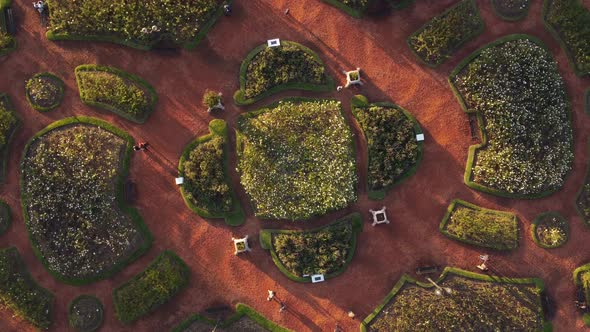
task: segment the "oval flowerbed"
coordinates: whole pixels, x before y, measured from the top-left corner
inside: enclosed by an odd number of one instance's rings
[[[231,184],[227,175],[228,164],[227,151],[227,126],[224,120],[215,119],[209,123],[210,134],[199,137],[185,148],[179,163],[179,176],[185,179],[180,188],[181,193],[187,205],[195,212],[201,216],[209,218],[225,218],[227,224],[235,226],[240,225],[244,222],[244,215],[239,201],[232,191]]]
[[[520,20],[526,17],[528,13],[530,6],[530,0],[492,0],[493,9],[496,14],[501,18],[508,21],[515,21]]]
[[[569,225],[563,216],[556,212],[547,212],[536,217],[531,228],[531,231],[534,242],[542,248],[556,248],[561,246],[567,242],[569,235]]]
[[[123,131],[101,120],[79,116],[55,122],[35,135],[27,144],[22,160],[21,191],[23,214],[34,252],[53,276],[66,283],[83,284],[108,277],[145,252],[151,244],[151,235],[136,210],[127,206],[123,200],[123,182],[127,175],[134,140]]]
[[[574,270],[573,274],[574,284],[578,287],[579,291],[583,293],[583,300],[579,302],[590,303],[590,263],[578,267]],[[586,308],[583,316],[583,320],[586,326],[590,327],[590,311]],[[578,298],[578,300],[582,300],[582,299]]]
[[[81,100],[86,104],[107,110],[136,123],[144,123],[152,112],[158,99],[155,91],[151,85],[141,78],[113,67],[93,65],[80,65],[75,70],[75,74]]]
[[[240,70],[240,89],[234,95],[235,102],[239,105],[251,104],[261,99],[281,91],[292,89],[319,91],[331,91],[334,85],[332,78],[326,74],[324,64],[315,52],[300,44],[288,41],[280,41],[280,46],[270,47],[265,44],[259,46],[249,53],[242,63]]]
[[[332,278],[342,273],[350,262],[354,254],[358,235],[362,230],[362,219],[359,213],[354,213],[324,227],[303,231],[279,230],[261,230],[260,235],[261,247],[270,251],[275,264],[289,279],[300,282],[311,282],[310,276],[316,274],[323,274],[325,278]]]
[[[9,228],[12,222],[12,215],[10,207],[7,203],[2,200],[0,200],[0,235],[4,234]]]
[[[546,196],[560,189],[571,169],[573,160],[573,140],[570,107],[563,80],[551,55],[540,41],[528,35],[509,35],[482,48],[463,60],[451,74],[449,80],[452,88],[465,112],[476,113],[482,136],[482,144],[470,146],[464,180],[469,187],[500,196],[515,198],[537,198]]]
[[[35,110],[42,111],[49,111],[59,106],[64,94],[64,82],[58,77],[50,73],[40,73],[33,76],[33,77],[26,81],[25,86],[25,91],[26,97],[29,103]]]
[[[6,94],[0,93],[0,164],[1,165],[0,172],[0,181],[3,181],[6,174],[6,168],[9,150],[9,146],[15,132],[19,126],[20,122],[13,108],[9,98]]]
[[[87,295],[82,295],[77,297],[69,304],[68,311],[68,318],[70,326],[75,330],[79,332],[92,332],[98,330],[103,323],[104,309],[102,303],[96,297]]]

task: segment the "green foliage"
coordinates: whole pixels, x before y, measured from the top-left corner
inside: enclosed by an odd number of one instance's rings
[[[484,24],[479,14],[477,6],[474,0],[463,0],[440,15],[433,18],[417,31],[408,38],[408,44],[413,53],[429,66],[437,66],[443,62],[466,42],[470,40],[483,31]]]
[[[555,30],[557,37],[562,41],[571,60],[572,60],[575,71],[580,75],[586,75],[590,74],[590,11],[580,0],[545,0],[544,9],[544,18],[546,22],[551,28]]]
[[[514,21],[522,19],[527,15],[529,10],[530,4],[530,0],[492,0],[493,9],[496,14],[501,18],[508,21]]]
[[[78,332],[92,332],[98,330],[102,324],[104,319],[104,309],[102,304],[99,299],[93,296],[85,295],[80,295],[71,302],[68,307],[68,320],[71,327]]]
[[[4,51],[8,49],[13,47],[14,43],[14,40],[12,36],[5,32],[0,30],[0,55]]]
[[[203,106],[204,106],[208,108],[212,108],[216,106],[220,103],[221,103],[221,96],[217,92],[210,90],[206,90],[203,96],[202,102]]]
[[[14,128],[17,123],[17,119],[11,107],[7,98],[3,98],[4,96],[0,94],[0,148],[2,148],[7,144],[9,137],[14,129]]]
[[[568,240],[569,232],[569,225],[563,216],[557,212],[547,212],[549,213],[544,213],[536,217],[533,223],[531,230],[532,236],[535,243],[544,248],[556,248],[562,246]]]
[[[24,318],[40,329],[47,329],[52,323],[52,305],[54,298],[53,294],[41,287],[32,279],[25,266],[16,248],[0,249],[0,302],[6,307],[14,311],[19,316]]]
[[[590,327],[590,313],[585,313],[583,316],[583,321],[585,325],[585,326]]]
[[[287,219],[307,219],[315,215],[321,215],[331,210],[343,208],[356,199],[356,170],[352,134],[341,113],[339,102],[331,100],[304,100],[302,101],[283,101],[268,108],[242,115],[238,121],[238,169],[241,174],[241,183],[252,199],[256,215],[264,218]]]
[[[124,323],[130,323],[149,313],[154,310],[160,305],[167,302],[176,294],[186,286],[188,282],[190,271],[184,262],[171,251],[164,251],[142,272],[113,291],[113,299],[116,315],[119,320]]]
[[[56,108],[61,102],[64,92],[64,85],[63,81],[53,74],[47,73],[40,73],[27,80],[25,84],[25,91],[27,99],[33,108],[40,111],[47,111]]]
[[[0,235],[6,232],[9,228],[12,222],[12,214],[10,206],[5,202],[2,200],[0,200]]]

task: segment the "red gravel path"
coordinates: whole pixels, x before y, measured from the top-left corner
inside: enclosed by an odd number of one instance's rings
[[[18,51],[0,60],[0,91],[9,93],[24,123],[12,145],[7,182],[0,189],[0,194],[14,210],[14,224],[7,234],[0,237],[0,247],[17,246],[35,280],[56,294],[54,331],[67,331],[66,307],[69,301],[81,293],[95,294],[105,303],[106,319],[103,331],[145,331],[168,330],[190,314],[215,305],[244,302],[280,324],[298,331],[331,331],[337,322],[346,331],[357,331],[359,322],[345,316],[352,309],[361,320],[379,303],[403,273],[412,271],[419,265],[434,263],[473,270],[480,250],[459,244],[438,234],[438,225],[450,200],[461,198],[485,207],[513,211],[519,216],[522,229],[520,249],[508,254],[492,254],[492,263],[504,275],[519,277],[538,276],[546,282],[549,295],[556,301],[557,310],[553,322],[557,331],[579,330],[584,325],[573,306],[574,294],[571,273],[576,266],[590,261],[590,233],[576,214],[573,203],[586,171],[590,120],[583,112],[583,92],[590,84],[590,78],[580,79],[574,75],[559,45],[544,28],[541,18],[542,0],[533,1],[528,19],[515,23],[504,22],[493,15],[490,1],[478,0],[486,26],[485,33],[469,43],[445,64],[434,71],[419,65],[405,44],[406,37],[430,18],[457,1],[447,0],[424,0],[385,19],[373,20],[353,20],[338,10],[316,0],[235,0],[235,16],[222,19],[195,52],[143,52],[112,44],[47,41],[33,9],[27,1],[14,3],[15,13],[18,18]],[[232,255],[231,236],[249,234],[255,239],[260,227],[316,227],[353,211],[361,211],[368,222],[367,209],[382,206],[367,199],[365,190],[361,186],[359,201],[350,208],[304,224],[290,225],[255,220],[249,207],[246,226],[231,229],[220,221],[202,220],[186,207],[174,183],[175,168],[182,150],[195,136],[207,133],[207,124],[213,117],[204,112],[199,100],[205,88],[220,89],[226,97],[227,109],[221,116],[233,127],[241,110],[231,105],[230,97],[238,87],[238,71],[240,62],[250,50],[267,39],[276,37],[297,41],[316,50],[339,81],[344,81],[340,70],[361,67],[368,83],[360,91],[374,101],[393,101],[410,110],[419,120],[426,135],[425,155],[417,174],[390,193],[385,201],[393,223],[387,226],[374,228],[369,225],[361,235],[357,255],[343,276],[315,285],[295,283],[284,277],[274,265],[269,255],[255,243],[253,253],[238,257]],[[153,149],[147,154],[137,154],[132,162],[131,178],[138,183],[138,208],[155,237],[154,245],[147,254],[111,279],[80,287],[64,285],[54,280],[34,256],[27,238],[20,208],[18,181],[20,175],[18,166],[26,141],[36,132],[55,120],[77,114],[95,116],[114,123],[131,133],[136,139],[149,141]],[[528,33],[542,39],[556,58],[572,99],[575,134],[575,165],[562,190],[547,198],[533,201],[501,199],[470,190],[463,183],[463,175],[470,138],[468,119],[462,112],[447,83],[447,76],[460,60],[482,45],[509,33]],[[136,125],[108,113],[89,109],[78,99],[73,69],[84,62],[111,65],[139,74],[153,84],[161,98],[157,109],[145,125]],[[189,265],[193,273],[189,287],[171,302],[131,327],[122,326],[114,317],[111,290],[140,271],[163,249],[175,250]],[[41,115],[27,106],[24,96],[24,81],[35,73],[50,70],[65,79],[66,96],[60,109]],[[530,239],[530,223],[537,214],[549,210],[559,210],[571,223],[572,237],[564,247],[550,251],[538,248]],[[0,310],[0,331],[28,331],[32,328],[25,322],[12,318],[9,310]],[[279,315],[277,303],[266,303],[266,289],[274,289],[290,309]],[[341,98],[350,121],[349,101],[355,90],[322,94]],[[365,180],[364,167],[359,166],[361,180]],[[317,95],[312,93],[283,93],[287,95]],[[358,141],[363,155],[367,149]],[[283,13],[289,7],[289,16]]]

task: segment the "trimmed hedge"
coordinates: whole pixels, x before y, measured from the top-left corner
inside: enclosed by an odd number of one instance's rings
[[[255,322],[261,327],[271,332],[290,332],[291,330],[284,328],[269,320],[250,307],[239,302],[236,306],[236,312],[232,315],[223,321],[219,322],[199,314],[194,314],[182,322],[173,329],[172,332],[183,332],[188,330],[192,323],[201,322],[211,326],[212,328],[216,326],[221,329],[228,329],[228,331],[232,331],[232,325],[244,317],[248,318]]]
[[[159,306],[169,301],[188,284],[190,272],[188,267],[183,260],[171,251],[165,250],[152,261],[143,272],[138,274],[128,281],[113,290],[113,302],[117,318],[126,325],[155,310]]]
[[[133,152],[132,148],[134,141],[132,137],[122,130],[106,122],[95,118],[82,116],[77,116],[63,119],[53,123],[37,133],[28,141],[24,149],[25,152],[29,150],[30,145],[36,140],[50,131],[65,126],[77,124],[87,124],[97,126],[107,131],[124,139],[127,143],[124,156],[119,171],[119,176],[116,181],[115,186],[116,190],[115,197],[119,209],[130,218],[134,226],[143,238],[142,244],[131,254],[126,258],[119,261],[111,268],[91,277],[79,278],[71,278],[51,269],[50,268],[47,260],[40,251],[36,243],[33,241],[31,231],[29,227],[29,215],[27,207],[29,198],[23,189],[25,186],[25,171],[21,172],[20,182],[21,194],[21,203],[24,219],[27,226],[28,235],[31,242],[33,251],[37,257],[52,276],[58,280],[68,284],[77,285],[84,285],[99,280],[108,278],[116,273],[145,253],[151,246],[153,238],[149,230],[136,209],[126,204],[124,192],[124,180],[127,176],[129,171],[130,158]],[[23,153],[21,163],[21,169],[25,169],[23,167],[27,153]]]
[[[0,57],[7,55],[12,52],[16,50],[17,46],[17,42],[16,39],[9,35],[7,25],[6,18],[4,13],[4,9],[11,6],[12,0],[2,0],[0,3]]]
[[[0,172],[0,182],[4,182],[7,171],[7,165],[11,144],[15,133],[22,123],[15,111],[8,95],[0,93],[0,161],[1,165]]]
[[[430,67],[434,68],[443,63],[454,53],[466,43],[482,33],[485,27],[483,20],[482,20],[475,0],[463,0],[445,11],[441,14],[433,18],[419,29],[408,37],[407,44],[414,55],[423,63]]]
[[[10,206],[4,201],[0,199],[0,235],[4,234],[10,227],[12,223],[12,214]]]
[[[178,167],[179,173],[179,177],[184,177],[184,184],[180,186],[180,192],[185,202],[190,209],[202,217],[211,218],[224,218],[227,225],[238,226],[243,224],[245,220],[245,215],[239,200],[232,188],[231,181],[228,174],[229,167],[228,150],[229,149],[227,124],[222,120],[216,119],[209,122],[209,134],[197,138],[186,147],[181,156]],[[215,211],[199,205],[199,203],[194,200],[194,196],[184,187],[191,186],[190,180],[185,175],[185,164],[190,158],[190,153],[201,145],[206,144],[215,138],[219,138],[223,140],[222,146],[223,154],[221,162],[218,166],[223,168],[223,174],[225,182],[229,187],[229,193],[231,201],[227,211]],[[201,193],[205,195],[208,193]]]
[[[492,4],[492,8],[495,14],[502,19],[506,21],[518,21],[524,19],[528,15],[530,7],[530,0],[491,0]],[[508,6],[504,6],[505,3]]]
[[[68,306],[68,320],[70,327],[79,332],[92,332],[98,330],[102,325],[104,318],[104,307],[98,298],[88,295],[80,295],[70,302]]]
[[[40,286],[33,280],[20,256],[18,250],[14,247],[4,249],[0,249],[0,300],[4,306],[14,311],[16,315],[24,318],[35,326],[40,329],[46,329],[50,327],[52,322],[54,295],[44,288]]]
[[[158,99],[157,93],[149,83],[138,76],[134,75],[113,67],[94,65],[81,65],[75,68],[75,74],[81,100],[87,105],[92,106],[110,111],[126,119],[140,124],[145,122],[153,111]]]
[[[452,201],[439,227],[441,233],[453,239],[469,244],[499,250],[511,250],[517,248],[518,244],[518,223],[516,215],[512,213],[482,208],[478,206],[462,200],[457,199]],[[456,213],[460,213],[459,217]]]
[[[551,331],[551,324],[545,317],[542,304],[541,295],[545,290],[543,281],[538,278],[512,278],[480,274],[451,267],[446,267],[440,276],[435,282],[438,284],[442,283],[447,277],[452,278],[462,277],[468,279],[496,284],[505,284],[530,285],[535,287],[535,291],[538,295],[535,300],[538,306],[538,313],[540,320],[541,329],[545,331]],[[421,282],[405,274],[404,274],[385,298],[376,308],[376,309],[361,322],[360,327],[360,332],[374,331],[371,327],[380,313],[391,303],[400,292],[408,287],[419,287],[425,289],[434,289],[433,284]],[[434,317],[424,317],[425,323],[431,322],[434,318],[434,322],[438,322]],[[472,327],[476,330],[481,329],[480,322],[474,321],[473,324],[479,324]],[[511,326],[504,326],[504,330],[511,330]],[[450,327],[446,330],[457,330],[457,325],[454,328]],[[429,303],[431,306],[438,307],[437,303]],[[482,313],[480,317],[487,317],[486,313]],[[449,295],[443,295],[443,298]],[[424,305],[428,308],[428,304]],[[513,308],[506,308],[513,310]],[[505,305],[510,306],[510,304]]]
[[[539,246],[546,249],[557,248],[563,246],[567,241],[569,237],[569,226],[567,220],[558,212],[546,212],[537,216],[533,222],[531,229],[531,235],[534,242]],[[550,233],[549,237],[555,237],[555,243],[546,243],[543,239],[539,238],[538,231],[540,227],[546,230]],[[555,234],[554,229],[557,229],[558,234]]]
[[[25,82],[25,96],[30,106],[37,111],[44,112],[57,108],[60,104],[64,95],[64,82],[54,74],[46,72],[48,73],[38,73]],[[50,96],[43,96],[40,98],[47,102],[52,102],[50,105],[44,106],[34,101],[31,95],[31,88],[36,88],[35,90],[39,92],[39,94],[50,94]],[[52,100],[48,100],[52,93],[55,98]],[[44,82],[45,80],[52,81],[52,83]],[[39,84],[42,86],[37,86],[34,84]]]
[[[293,244],[293,249],[298,250],[293,253],[286,252],[284,255],[289,256],[295,261],[299,261],[299,263],[308,263],[317,264],[319,257],[332,254],[334,250],[340,252],[341,248],[336,249],[335,246],[327,242],[314,242],[309,236],[330,230],[339,227],[350,227],[350,240],[345,258],[340,267],[331,271],[325,275],[325,279],[336,277],[344,272],[354,256],[357,243],[358,235],[362,230],[363,226],[362,218],[359,213],[354,213],[325,226],[305,231],[264,229],[260,231],[260,241],[262,249],[270,250],[273,261],[280,271],[293,281],[302,282],[311,282],[311,278],[298,275],[288,269],[280,258],[276,248],[276,237],[284,235],[291,237],[308,237],[309,241],[304,241],[306,245],[300,246]],[[317,272],[312,272],[309,274],[314,274]],[[335,264],[333,261],[330,265]],[[329,257],[326,261],[330,261]],[[336,257],[331,257],[332,260]],[[293,240],[287,240],[288,242]]]
[[[249,105],[276,93],[287,90],[330,91],[334,89],[334,82],[332,78],[325,73],[325,67],[322,61],[317,54],[310,49],[296,42],[281,40],[281,46],[269,48],[266,44],[260,45],[250,52],[241,64],[239,76],[240,85],[240,89],[234,93],[234,100],[237,105]],[[258,79],[262,79],[264,82],[249,83],[253,78],[249,77],[251,67],[258,65],[259,57],[267,55],[265,54],[270,54],[265,61],[265,66],[259,67]],[[276,66],[280,68],[285,67],[293,71],[283,74],[287,75],[281,79],[272,76],[278,73]],[[261,85],[261,92],[254,95],[249,95],[248,90],[250,84]],[[292,64],[292,60],[293,55],[299,53],[304,62]],[[315,77],[307,77],[301,75],[307,75],[311,69],[316,70]],[[281,53],[286,49],[293,54],[286,55]],[[293,76],[298,80],[293,81]],[[281,82],[273,82],[278,79]],[[308,81],[300,81],[298,79],[306,80]]]
[[[590,303],[590,263],[578,267],[574,270],[573,275],[574,284],[579,287],[583,289],[585,296],[585,301],[587,304]],[[583,316],[583,320],[585,325],[590,327],[590,313],[585,313]],[[589,277],[585,277],[586,274]]]

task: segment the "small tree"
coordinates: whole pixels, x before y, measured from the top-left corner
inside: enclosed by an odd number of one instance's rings
[[[202,102],[204,106],[208,108],[207,111],[210,112],[214,109],[217,108],[223,110],[224,108],[221,99],[222,94],[208,89],[204,93]]]

